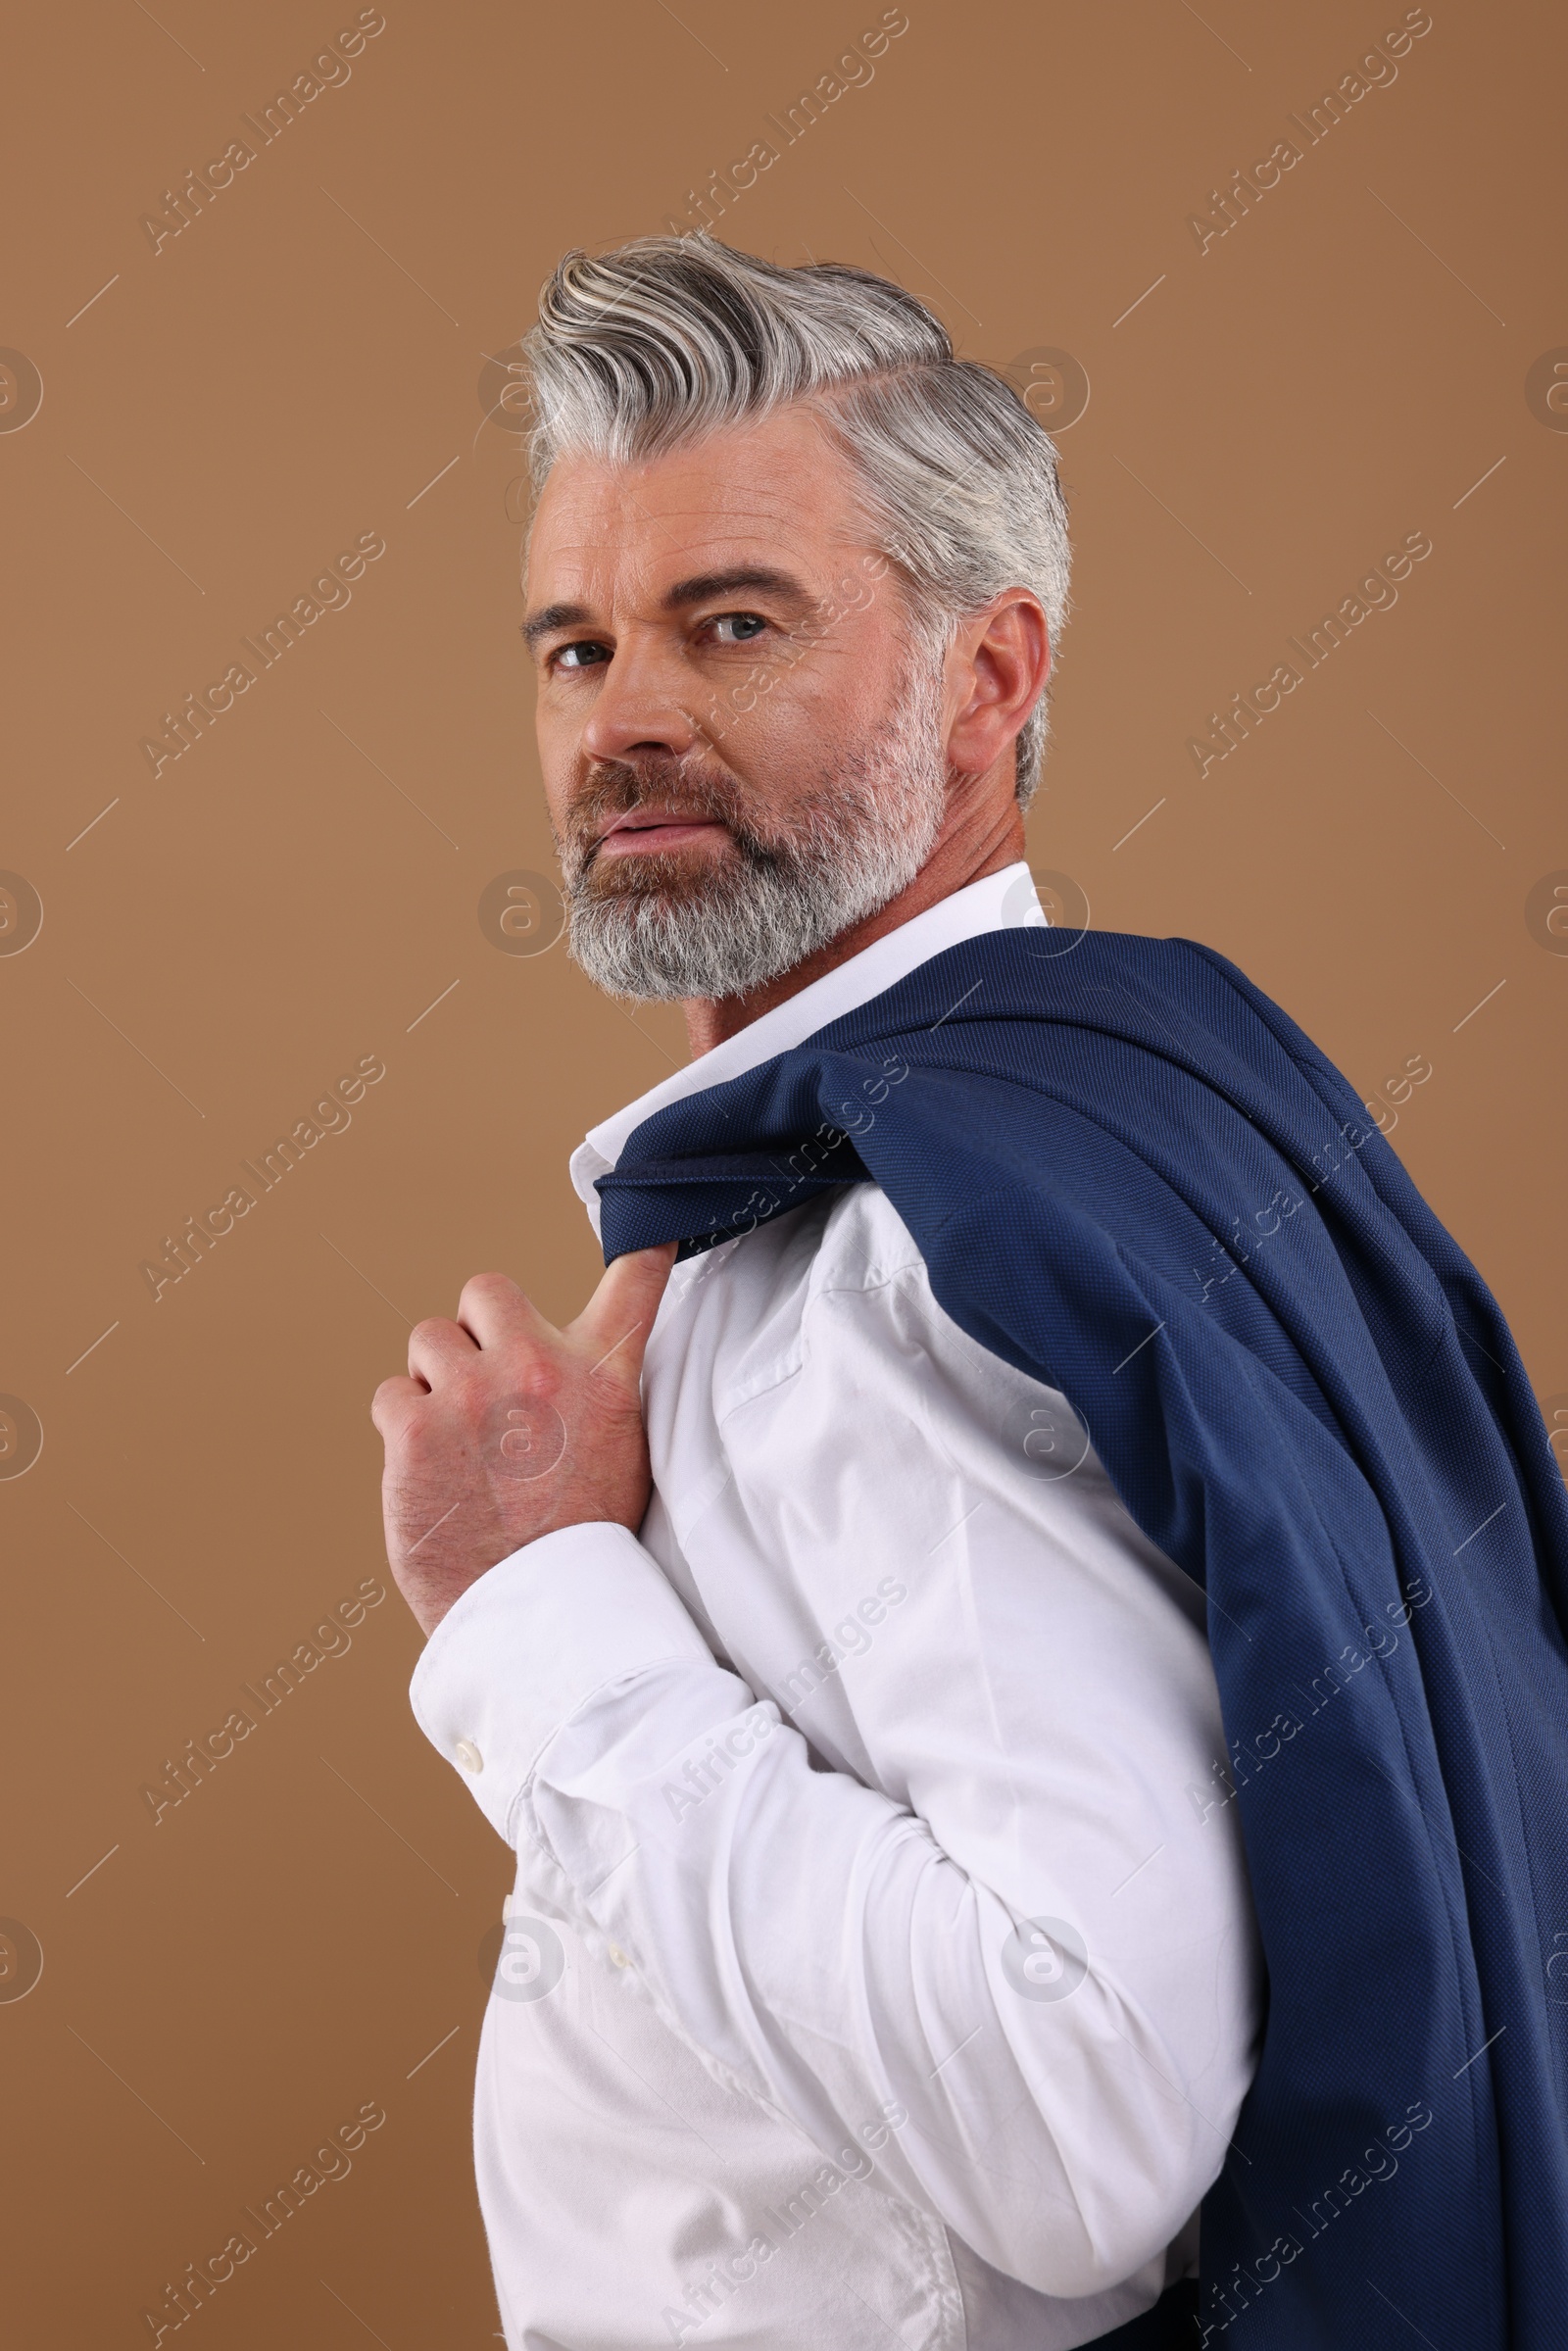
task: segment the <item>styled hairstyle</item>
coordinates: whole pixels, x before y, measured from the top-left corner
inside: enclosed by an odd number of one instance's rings
[[[540,295],[539,322],[523,342],[532,379],[531,467],[538,487],[564,451],[587,452],[612,463],[638,462],[794,401],[809,401],[851,464],[873,541],[901,576],[914,627],[934,652],[945,649],[956,625],[1010,587],[1029,588],[1045,608],[1054,651],[1067,614],[1070,554],[1054,447],[1006,379],[982,364],[956,359],[946,327],[918,299],[886,278],[843,264],[781,267],[695,233],[638,239],[596,259],[580,251],[565,255]],[[1048,724],[1044,696],[1016,740],[1017,797],[1026,808],[1036,786]]]

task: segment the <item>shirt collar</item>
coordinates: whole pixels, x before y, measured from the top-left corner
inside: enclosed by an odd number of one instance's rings
[[[598,1234],[600,1203],[594,1180],[613,1169],[632,1131],[667,1104],[734,1078],[797,1045],[887,990],[933,956],[963,941],[996,929],[1047,921],[1025,862],[1020,860],[956,892],[874,942],[667,1078],[594,1128],[570,1157],[570,1177]]]

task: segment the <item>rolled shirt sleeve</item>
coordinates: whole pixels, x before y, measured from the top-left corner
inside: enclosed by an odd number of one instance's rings
[[[1109,1722],[1103,1767],[1069,1737],[1059,1766],[1017,1773],[1000,1747],[979,1754],[941,1722],[943,1659],[910,1696],[943,1789],[939,1834],[916,1807],[831,1767],[779,1710],[716,1658],[657,1560],[625,1528],[592,1523],[547,1535],[483,1575],[436,1629],[413,1679],[416,1717],[531,1874],[588,1936],[607,1938],[657,2011],[718,2080],[795,2122],[826,2152],[879,2112],[906,2117],[876,2155],[880,2183],[948,2227],[992,2267],[1053,2297],[1090,2296],[1127,2278],[1169,2246],[1218,2173],[1248,2078],[1234,2020],[1249,2011],[1250,1954],[1236,1924],[1238,1853],[1187,1793],[1207,1768],[1207,1726],[1189,1709],[1128,1768]]]

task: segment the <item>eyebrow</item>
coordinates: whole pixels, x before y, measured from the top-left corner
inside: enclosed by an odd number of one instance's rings
[[[662,608],[669,612],[716,597],[749,589],[771,593],[800,612],[808,609],[812,601],[803,583],[789,572],[767,566],[744,565],[691,576],[672,585],[661,599]],[[591,609],[579,603],[558,602],[542,609],[524,621],[520,632],[531,651],[545,637],[564,628],[594,625]]]
[[[561,628],[591,624],[591,614],[587,607],[574,603],[559,602],[542,609],[522,622],[521,633],[530,650],[544,637]]]
[[[811,601],[802,581],[786,571],[766,566],[745,565],[691,576],[674,584],[662,599],[662,608],[671,612],[684,606],[746,589],[769,592],[804,610]]]

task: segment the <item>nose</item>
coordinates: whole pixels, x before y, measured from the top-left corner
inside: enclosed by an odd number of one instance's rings
[[[658,644],[641,644],[629,633],[616,646],[582,731],[582,749],[591,759],[621,761],[640,753],[663,754],[679,759],[701,740],[701,727],[682,702],[680,668],[662,654]]]

